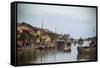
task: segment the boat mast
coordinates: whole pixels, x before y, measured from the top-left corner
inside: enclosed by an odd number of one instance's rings
[[[41,27],[43,30],[43,22],[42,20]]]

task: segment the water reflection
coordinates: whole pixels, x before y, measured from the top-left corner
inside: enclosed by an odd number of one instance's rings
[[[79,61],[89,61],[96,60],[96,54],[78,54],[77,59]]]
[[[16,49],[18,50],[17,53],[17,62],[18,66],[20,64],[33,64],[36,63],[34,64],[38,63],[36,64],[41,63],[51,63],[55,62],[53,63],[58,62],[67,62],[78,61],[82,61],[95,60],[96,57],[92,55],[90,55],[86,54],[88,55],[84,54],[85,55],[78,54],[77,47],[78,46],[89,46],[88,43],[90,42],[86,41],[85,41],[83,45],[75,44],[75,46],[73,42],[70,47],[71,49],[71,51],[67,52],[65,52],[62,50],[58,48],[52,48],[40,49],[28,48]],[[94,57],[91,57],[92,56]]]

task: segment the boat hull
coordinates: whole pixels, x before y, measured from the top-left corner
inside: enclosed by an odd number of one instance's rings
[[[89,47],[78,47],[77,50],[78,48],[78,53],[81,54],[95,54],[96,52],[96,47],[92,47],[88,46]]]

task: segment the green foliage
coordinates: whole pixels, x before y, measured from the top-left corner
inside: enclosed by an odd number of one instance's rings
[[[30,39],[30,35],[29,34],[22,32],[24,33],[18,34],[20,35],[19,38],[16,39],[20,40],[24,41],[26,39]]]
[[[47,33],[49,37],[53,40],[54,40],[56,36],[55,35],[51,33]]]
[[[31,38],[33,40],[38,40],[36,39],[41,38],[37,35],[38,36],[32,35]]]

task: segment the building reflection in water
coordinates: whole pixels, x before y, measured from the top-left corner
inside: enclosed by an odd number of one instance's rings
[[[74,45],[74,44],[75,43],[71,44],[70,49],[71,47],[71,51],[67,52],[65,52],[61,49],[57,48],[52,48],[38,49],[30,48],[22,49],[18,49],[17,52],[17,63],[18,65],[25,64],[34,64],[49,63],[64,62],[68,62],[79,61],[88,61],[89,59],[89,61],[97,59],[96,58],[96,56],[95,55],[87,54],[78,54],[77,47],[78,46],[80,45],[78,44]],[[88,44],[86,41],[85,44],[82,45],[84,45]],[[81,44],[80,46],[82,46]]]

